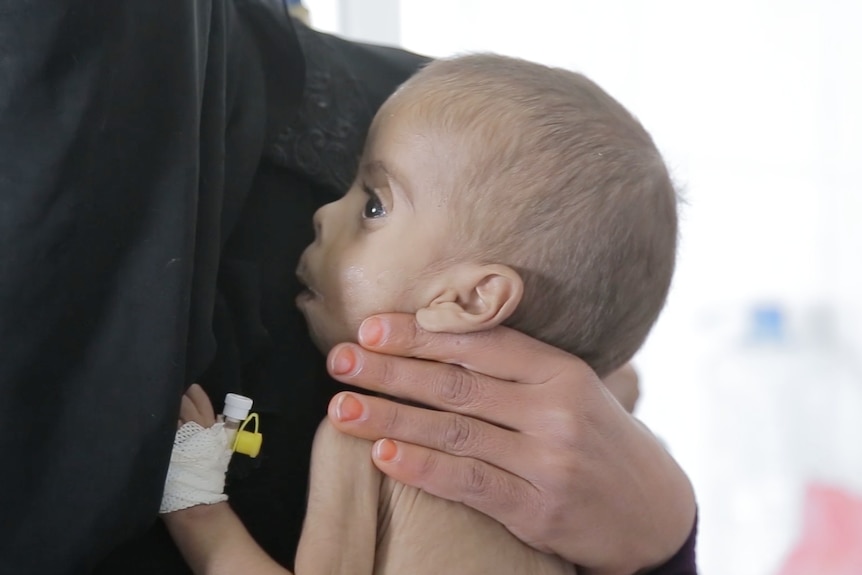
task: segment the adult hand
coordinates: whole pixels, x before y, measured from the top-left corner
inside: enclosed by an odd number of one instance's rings
[[[508,328],[459,335],[424,332],[410,315],[388,314],[367,319],[360,328],[358,344],[340,344],[328,356],[328,370],[338,381],[405,400],[408,404],[346,391],[334,396],[328,411],[334,426],[348,434],[376,441],[372,450],[375,464],[390,477],[444,498],[462,502],[498,520],[520,539],[538,549],[558,554],[590,574],[627,574],[664,563],[683,545],[694,523],[695,503],[689,479],[651,433],[621,407],[591,369],[579,359]]]

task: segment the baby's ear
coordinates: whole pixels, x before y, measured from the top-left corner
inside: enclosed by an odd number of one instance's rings
[[[478,264],[464,264],[454,266],[441,273],[434,281],[434,297],[427,306],[417,311],[416,316],[417,322],[423,329],[434,332],[465,333],[489,329],[502,323],[511,316],[517,307],[523,294],[523,283],[518,273],[507,266],[495,264],[482,265]]]

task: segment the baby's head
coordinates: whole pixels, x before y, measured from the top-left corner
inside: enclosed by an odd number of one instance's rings
[[[352,341],[362,320],[371,314],[395,311],[414,313],[424,329],[459,333],[482,330],[503,323],[584,358],[601,376],[626,362],[641,345],[664,304],[674,267],[677,230],[676,195],[661,157],[648,134],[626,110],[591,81],[578,74],[500,56],[478,55],[434,62],[417,74],[384,104],[371,126],[356,181],[343,198],[320,209],[315,216],[316,240],[304,252],[298,274],[309,289],[297,299],[315,341],[324,352],[340,341]]]

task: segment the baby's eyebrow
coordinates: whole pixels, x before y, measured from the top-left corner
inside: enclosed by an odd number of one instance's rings
[[[377,173],[382,173],[390,183],[394,183],[405,195],[409,196],[409,190],[407,186],[407,182],[391,170],[387,166],[382,160],[372,160],[362,164],[361,169],[363,173],[370,175]]]
[[[365,162],[362,166],[363,171],[369,173],[382,172],[388,178],[392,176],[383,161],[379,160]]]

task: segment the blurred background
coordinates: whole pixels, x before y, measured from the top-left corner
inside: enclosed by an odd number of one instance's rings
[[[667,308],[636,361],[642,380],[642,396],[637,412],[689,472],[697,490],[700,510],[699,563],[703,575],[862,574],[862,226],[862,3],[853,1],[733,0],[722,2],[607,0],[603,2],[544,0],[513,2],[485,0],[304,0],[313,27],[355,39],[401,47],[434,57],[474,51],[493,51],[579,71],[591,77],[639,117],[661,148],[683,197],[681,239],[677,272]]]

